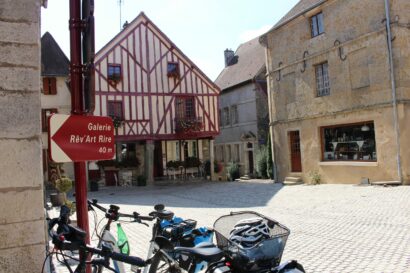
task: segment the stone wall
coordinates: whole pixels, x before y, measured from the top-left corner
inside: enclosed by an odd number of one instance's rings
[[[40,272],[45,252],[44,212],[43,207],[43,187],[41,141],[40,98],[40,0],[1,0],[0,5],[0,148],[0,198],[1,202],[0,219],[0,272]]]

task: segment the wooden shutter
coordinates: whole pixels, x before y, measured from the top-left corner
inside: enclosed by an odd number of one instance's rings
[[[43,80],[43,93],[46,95],[53,95],[57,94],[56,79],[55,77],[49,78],[51,77],[44,77]]]
[[[49,95],[50,91],[49,90],[48,78],[43,78],[43,91],[44,95]]]

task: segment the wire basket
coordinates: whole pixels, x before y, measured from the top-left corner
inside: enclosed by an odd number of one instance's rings
[[[243,211],[241,212],[232,212],[228,215],[223,216],[217,219],[214,224],[215,235],[218,247],[224,251],[230,259],[233,267],[239,271],[251,271],[271,268],[279,265],[287,239],[290,233],[289,229],[276,221],[258,213],[250,211]],[[254,218],[259,216],[269,227],[270,238],[263,240],[251,247],[246,248],[228,239],[231,231],[240,220]]]

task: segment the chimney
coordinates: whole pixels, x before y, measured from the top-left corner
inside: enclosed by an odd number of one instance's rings
[[[231,66],[231,61],[232,61],[235,55],[234,51],[230,49],[226,49],[224,52],[225,63],[225,67],[229,66],[230,64]]]

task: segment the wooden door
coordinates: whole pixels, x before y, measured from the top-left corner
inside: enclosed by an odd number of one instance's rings
[[[290,147],[291,167],[291,171],[294,172],[301,172],[302,170],[301,159],[300,142],[300,138],[299,131],[290,131],[289,133]]]
[[[163,164],[162,149],[162,145],[161,141],[155,141],[154,156],[154,167],[153,169],[154,173],[154,177],[162,177],[163,175]]]

